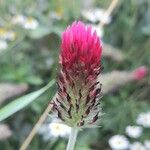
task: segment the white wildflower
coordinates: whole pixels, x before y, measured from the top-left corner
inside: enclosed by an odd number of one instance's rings
[[[103,37],[104,33],[104,31],[102,27],[95,25],[91,25],[92,27],[93,33],[95,30],[97,34],[101,39]]]
[[[25,21],[26,17],[22,15],[18,14],[18,15],[13,16],[11,21],[14,25],[15,24],[23,25]]]
[[[90,11],[88,11],[84,10],[83,12],[82,10],[82,15],[88,20],[94,23],[97,21],[99,21],[95,15],[93,15],[95,14]]]
[[[22,26],[22,27],[26,29],[30,29],[33,30],[37,28],[39,24],[37,20],[35,18],[23,16],[24,15],[15,15],[17,16],[13,16],[12,21],[13,24],[17,24]]]
[[[29,29],[33,30],[37,28],[39,24],[37,20],[31,17],[27,18],[26,18],[24,23],[23,26],[25,29]]]
[[[0,39],[5,40],[9,40],[13,41],[15,39],[16,35],[14,31],[8,30],[4,28],[0,28]]]
[[[129,145],[129,142],[125,136],[121,135],[116,135],[112,136],[109,140],[109,143],[110,147],[114,150],[124,150],[128,149]]]
[[[150,140],[145,140],[144,142],[144,146],[145,146],[147,150],[150,150]]]
[[[61,20],[62,19],[62,15],[59,13],[54,11],[50,13],[50,18],[52,19]]]
[[[137,124],[140,125],[141,125],[146,128],[150,128],[150,112],[144,112],[146,113],[142,112],[144,113],[140,113],[137,118],[136,121]]]
[[[15,40],[16,37],[16,33],[13,31],[8,31],[5,37],[6,37],[6,40],[11,40],[11,41]]]
[[[111,21],[111,17],[108,15],[107,14],[105,10],[104,9],[94,8],[96,9],[88,10],[84,10],[82,11],[82,15],[88,20],[94,23],[98,21],[103,22],[105,24],[109,24]]]
[[[0,52],[3,50],[7,49],[8,46],[6,41],[2,40],[0,40]]]
[[[126,130],[127,135],[131,137],[132,138],[137,138],[141,136],[143,130],[142,127],[138,126],[127,126],[125,132]]]
[[[65,125],[66,124],[51,122],[53,123],[49,124],[49,127],[51,131],[52,136],[59,137],[57,136],[65,137],[70,134],[71,130],[71,128],[69,126]]]
[[[138,142],[134,142],[134,143],[130,145],[130,150],[146,150],[146,148],[141,144],[143,143]]]
[[[11,130],[7,124],[4,124],[0,123],[0,141],[4,140],[8,138],[12,135],[12,131]]]
[[[47,122],[47,124],[43,124],[39,130],[38,133],[42,135],[44,140],[46,140],[46,141],[50,139],[52,137],[65,137],[69,136],[70,132],[71,132],[71,128],[68,126],[64,124],[62,124],[62,123],[55,120],[52,121],[52,122],[48,124]]]

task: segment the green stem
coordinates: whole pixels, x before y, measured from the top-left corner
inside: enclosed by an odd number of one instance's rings
[[[73,128],[72,127],[71,132],[68,143],[66,150],[74,150],[74,147],[75,145],[78,132],[78,129],[77,128]]]

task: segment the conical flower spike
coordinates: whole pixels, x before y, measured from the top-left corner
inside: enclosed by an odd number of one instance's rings
[[[62,121],[66,124],[72,127],[87,127],[92,126],[96,123],[99,118],[101,114],[101,110],[99,104],[100,104],[99,100],[101,96],[101,85],[97,80],[102,68],[101,65],[102,43],[96,33],[92,30],[90,26],[84,25],[81,21],[75,22],[70,26],[66,29],[62,35],[62,39],[60,55],[59,59],[60,67],[60,72],[58,78],[58,92],[56,98],[53,102],[53,110]]]

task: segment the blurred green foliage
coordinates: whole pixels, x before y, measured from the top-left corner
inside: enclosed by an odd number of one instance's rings
[[[78,19],[86,21],[81,17],[81,12],[83,5],[86,1],[55,0],[36,0],[38,1],[28,0],[24,1],[18,0],[0,0],[0,27],[13,30],[16,35],[15,40],[11,41],[8,41],[8,48],[4,51],[0,52],[0,82],[26,83],[30,85],[30,91],[33,91],[42,87],[51,80],[57,78],[58,66],[58,58],[60,42],[60,35],[64,28],[74,20]],[[112,15],[112,22],[105,27],[105,32],[104,41],[121,49],[127,56],[127,58],[124,63],[115,63],[110,60],[103,58],[104,72],[109,72],[115,69],[126,70],[131,70],[141,65],[150,66],[150,49],[150,4],[149,0],[120,0],[118,5]],[[128,125],[134,125],[137,115],[141,112],[148,111],[149,107],[150,79],[150,75],[144,80],[134,84],[129,84],[118,91],[104,96],[102,100],[102,105],[104,113],[100,123],[101,127],[96,129],[87,129],[81,132],[80,132],[76,150],[105,149],[108,147],[108,140],[112,134],[125,134],[125,127]],[[0,149],[7,150],[17,150],[29,132],[29,129],[24,133],[20,131],[25,130],[25,125],[28,124],[30,128],[34,125],[56,91],[55,85],[51,90],[39,98],[28,107],[4,121],[10,125],[13,131],[13,135],[10,139],[0,142]],[[38,134],[33,140],[30,146],[30,149],[35,150],[41,149],[45,150],[52,149],[60,150],[65,148],[66,144],[66,140],[60,139],[55,140],[53,139],[48,142],[43,141],[41,137]],[[39,24],[35,30],[27,30],[18,25],[11,24],[11,17],[17,14],[24,15],[28,17],[32,17],[36,18]],[[111,1],[100,1],[96,0],[93,4],[97,7],[102,7],[107,8]],[[140,140],[145,140],[149,136],[145,128],[144,134]],[[53,12],[57,17],[52,16]]]

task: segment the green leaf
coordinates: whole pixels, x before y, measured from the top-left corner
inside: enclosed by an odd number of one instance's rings
[[[0,110],[0,121],[1,121],[7,118],[16,112],[22,109],[32,102],[47,90],[56,82],[53,80],[51,81],[44,87],[39,90],[36,91],[28,94],[17,99],[11,102],[2,108]]]
[[[62,31],[63,30],[57,27],[54,27],[50,29],[49,27],[39,27],[38,29],[31,31],[30,30],[30,34],[29,32],[31,38],[35,39],[39,39],[51,33],[54,33],[58,35],[61,35]]]
[[[142,27],[142,33],[148,36],[150,36],[150,25],[145,25],[147,26]]]
[[[45,27],[46,28],[42,27],[39,27],[38,29],[31,31],[30,32],[30,37],[34,39],[38,39],[41,38],[46,35],[50,33],[50,29]]]
[[[39,76],[31,75],[25,80],[30,84],[34,85],[38,85],[42,84],[43,81],[42,80]]]

